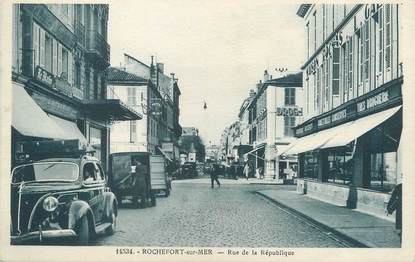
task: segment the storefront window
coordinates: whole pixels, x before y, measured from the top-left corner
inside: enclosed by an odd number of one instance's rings
[[[318,156],[317,152],[315,152],[309,151],[311,152],[306,152],[304,155],[304,177],[307,178],[311,178],[317,180],[318,176],[318,171],[317,156]]]
[[[368,138],[370,141],[368,145],[370,163],[367,164],[368,172],[369,174],[366,180],[366,187],[373,190],[384,192],[390,192],[397,183],[398,171],[398,154],[397,154],[400,138],[402,127],[402,114],[398,113],[390,119],[377,128],[373,130],[368,134]]]
[[[397,172],[396,152],[390,152],[388,153],[377,153],[371,154],[370,180],[370,188],[377,191],[390,192],[397,183]]]
[[[330,182],[342,184],[349,184],[351,180],[352,172],[352,157],[350,152],[339,152],[333,151],[328,153],[328,181]]]

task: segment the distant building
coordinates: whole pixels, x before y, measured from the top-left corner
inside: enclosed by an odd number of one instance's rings
[[[182,127],[182,136],[189,136],[187,135],[192,136],[192,135],[194,136],[198,136],[199,134],[199,130],[197,128],[193,127]]]
[[[248,107],[251,101],[252,101],[256,94],[254,90],[252,88],[249,93],[249,97],[246,98],[243,102],[240,108],[238,116],[240,124],[240,136],[239,140],[241,145],[249,145],[250,143],[249,136],[250,132],[249,123],[249,112]]]
[[[120,68],[111,67],[108,71],[107,77],[108,81],[108,96],[111,98],[119,98],[127,104],[143,114],[143,119],[139,121],[131,121],[127,123],[117,123],[112,126],[111,146],[114,152],[123,152],[127,151],[148,152],[155,154],[163,153],[170,159],[179,159],[179,155],[178,140],[182,131],[179,122],[179,100],[180,92],[177,79],[173,73],[170,78],[164,74],[164,65],[160,63],[154,64],[153,59],[149,66],[129,55],[124,54],[124,67]]]
[[[215,162],[219,160],[220,146],[212,144],[211,144],[207,146],[206,145],[205,152],[205,161],[208,161]]]
[[[303,114],[303,102],[302,73],[289,74],[285,76],[274,79],[271,78],[267,71],[264,72],[264,81],[259,83],[257,92],[247,107],[249,113],[250,143],[254,149],[247,154],[254,169],[261,167],[264,173],[265,179],[276,179],[281,182],[289,168],[295,169],[296,162],[296,158],[281,157],[279,153],[283,152],[293,140],[294,133],[292,128],[299,122]]]

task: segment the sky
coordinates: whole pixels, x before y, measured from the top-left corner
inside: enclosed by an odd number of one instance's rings
[[[238,115],[241,104],[248,95],[250,89],[255,89],[259,80],[263,79],[264,70],[267,69],[274,78],[279,76],[275,68],[285,67],[292,71],[298,71],[305,60],[304,20],[296,15],[298,4],[279,4],[274,0],[262,0],[254,1],[212,0],[208,1],[194,0],[165,1],[155,0],[151,1],[127,1],[111,2],[110,7],[108,41],[111,47],[111,66],[119,66],[125,52],[141,61],[150,64],[152,54],[158,61],[165,64],[165,74],[175,73],[182,94],[180,98],[180,124],[185,127],[192,126],[197,127],[205,143],[219,143],[221,133],[228,126],[238,119]],[[207,109],[202,108],[206,100]]]

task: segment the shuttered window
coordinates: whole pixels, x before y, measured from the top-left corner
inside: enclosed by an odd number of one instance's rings
[[[53,40],[50,36],[46,34],[45,37],[45,69],[49,72],[53,73]]]
[[[392,54],[391,53],[391,40],[392,36],[391,23],[391,6],[390,4],[386,4],[385,7],[385,65],[386,69],[390,69],[391,67]]]
[[[334,47],[333,50],[333,61],[332,76],[332,95],[339,95],[340,93],[340,49],[339,47]]]
[[[36,24],[34,22],[33,27],[33,64],[35,69],[39,64],[39,40],[40,42],[39,35],[40,27]]]

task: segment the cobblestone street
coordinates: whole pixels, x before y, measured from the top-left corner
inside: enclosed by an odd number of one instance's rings
[[[280,209],[272,203],[257,195],[255,191],[275,187],[275,185],[253,185],[233,183],[229,180],[222,180],[222,187],[211,189],[208,178],[202,178],[193,180],[174,181],[172,194],[167,198],[162,197],[158,198],[156,207],[143,209],[134,209],[126,204],[119,211],[117,229],[114,235],[109,237],[99,237],[90,244],[95,245],[174,246],[231,247],[342,247],[339,243],[321,232]]]

